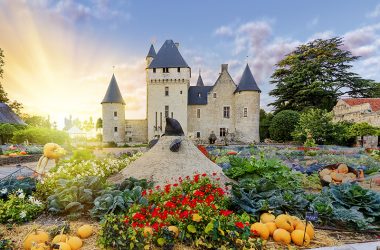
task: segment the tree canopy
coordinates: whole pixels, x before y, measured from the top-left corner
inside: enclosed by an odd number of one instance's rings
[[[269,129],[270,137],[272,139],[276,141],[281,141],[283,142],[292,140],[292,136],[291,134],[294,130],[299,120],[300,116],[298,112],[291,110],[284,110],[274,115],[274,116],[271,121]]]
[[[271,82],[275,87],[269,94],[277,99],[269,105],[274,106],[276,112],[287,109],[300,111],[310,107],[325,109],[329,111],[333,108],[339,98],[343,96],[360,97],[376,97],[380,92],[379,83],[369,79],[363,79],[357,74],[351,71],[352,63],[359,58],[343,48],[343,38],[334,37],[330,39],[317,39],[306,44],[300,45],[277,64],[274,72],[271,77]]]

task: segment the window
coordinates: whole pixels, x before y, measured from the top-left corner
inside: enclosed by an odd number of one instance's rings
[[[220,128],[220,136],[222,137],[226,136],[227,132],[227,129],[225,128]]]
[[[213,94],[213,98],[216,98],[217,96],[215,92]]]
[[[247,117],[248,110],[249,109],[245,107],[243,110],[243,117]]]
[[[171,112],[171,118],[173,118],[173,112]]]
[[[202,97],[201,96],[201,93],[199,91],[198,93],[198,98]]]
[[[165,96],[169,96],[169,87],[165,87]]]
[[[168,118],[169,116],[169,106],[165,106],[165,118]]]
[[[180,91],[180,94],[182,94],[182,91]]]
[[[197,109],[197,118],[200,118],[200,109]]]
[[[230,107],[229,106],[225,106],[224,108],[223,106],[223,117],[226,118],[230,118]]]
[[[157,130],[157,112],[155,112],[155,130]]]
[[[132,142],[132,138],[130,136],[129,138],[129,142]]]
[[[114,127],[114,132],[118,132],[118,127]]]
[[[156,68],[153,68],[153,73],[156,73]]]
[[[162,112],[160,112],[160,128],[162,131]]]
[[[163,68],[163,73],[169,73],[169,68]]]
[[[200,132],[196,132],[196,138],[200,138]]]
[[[114,117],[117,117],[117,111],[114,111]]]
[[[180,72],[180,67],[178,67],[177,70],[177,72]]]

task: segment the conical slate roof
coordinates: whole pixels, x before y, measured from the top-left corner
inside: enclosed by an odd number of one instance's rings
[[[23,121],[16,115],[8,105],[4,103],[0,103],[0,123],[6,123],[18,125],[26,125],[24,121]]]
[[[188,64],[186,62],[183,58],[173,40],[166,40],[151,63],[150,64],[148,68],[174,68],[178,67],[183,68],[189,68]]]
[[[249,64],[247,64],[239,83],[237,88],[236,88],[235,92],[246,91],[256,91],[261,92],[254,78],[248,65]]]
[[[156,52],[154,48],[153,44],[151,44],[149,51],[146,57],[152,57],[152,58],[156,57]]]
[[[123,99],[119,88],[116,80],[114,74],[113,74],[109,85],[106,93],[101,104],[106,103],[119,103],[125,105],[125,103]]]
[[[203,80],[200,74],[199,75],[196,86],[204,86]]]

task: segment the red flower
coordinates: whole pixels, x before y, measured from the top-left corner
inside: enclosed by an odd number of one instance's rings
[[[143,214],[139,213],[135,213],[132,218],[136,220],[145,220],[145,216]]]
[[[155,188],[157,189],[155,190],[159,190],[160,188],[160,186],[158,184]]]
[[[259,233],[255,230],[251,230],[251,233],[255,235],[255,236],[259,236]]]
[[[218,208],[213,204],[211,204],[211,207],[215,210]]]
[[[218,174],[215,172],[213,172],[212,175],[215,176]]]
[[[220,214],[224,216],[228,216],[233,213],[232,211],[228,210],[222,210],[221,209]]]
[[[214,201],[214,196],[212,195],[208,195],[210,196],[207,196],[205,201],[209,204]]]
[[[167,212],[166,210],[162,212],[159,216],[161,220],[166,220],[168,215],[168,210]]]
[[[195,176],[194,174],[194,181],[197,183],[199,180],[200,174],[196,174]]]
[[[176,207],[175,203],[171,202],[172,201],[168,201],[165,203],[165,207],[168,208],[175,208]]]
[[[202,176],[205,177],[208,175],[205,173],[203,173]]]
[[[142,196],[146,196],[147,195],[147,191],[145,190],[142,191]]]
[[[176,187],[178,186],[178,183],[174,183],[173,186]]]
[[[186,211],[182,211],[179,216],[181,219],[186,218],[188,218],[190,213],[188,210],[184,210]]]
[[[227,155],[235,155],[238,153],[235,151],[231,151],[227,152]]]
[[[241,222],[235,222],[235,226],[242,229],[244,228],[244,224]]]
[[[156,223],[153,223],[151,227],[156,231],[158,231],[159,227],[159,223],[158,222],[154,222]]]
[[[165,192],[168,193],[169,193],[171,188],[171,184],[167,184],[166,186],[165,184]]]
[[[215,192],[222,196],[222,195],[226,194],[225,193],[223,189],[219,187],[219,188],[216,189]]]
[[[193,192],[194,196],[199,197],[203,197],[205,195],[204,192],[197,190],[195,192],[194,190],[194,194]]]

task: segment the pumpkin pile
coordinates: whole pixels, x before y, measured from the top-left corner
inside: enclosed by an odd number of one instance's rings
[[[71,236],[67,235],[62,232],[54,237],[51,241],[48,233],[42,230],[36,229],[32,230],[25,238],[23,244],[23,250],[52,250],[56,249],[63,250],[78,250],[82,248],[83,243],[82,239],[85,239],[89,237],[93,234],[93,229],[91,225],[83,225],[77,229],[77,234],[79,237],[75,236]]]
[[[336,184],[351,182],[355,181],[358,179],[356,173],[350,171],[347,165],[345,164],[339,164],[336,168],[330,167],[332,168],[327,167],[320,171],[319,174],[320,177],[324,182]]]
[[[309,222],[307,226],[302,220],[295,216],[291,216],[287,214],[281,214],[276,217],[275,215],[268,213],[263,213],[260,217],[260,222],[257,222],[251,225],[251,231],[256,232],[263,240],[267,240],[271,236],[273,237],[274,241],[283,244],[288,245],[292,242],[299,246],[308,246],[310,242],[314,237],[314,226]],[[304,232],[306,227],[306,233]]]

